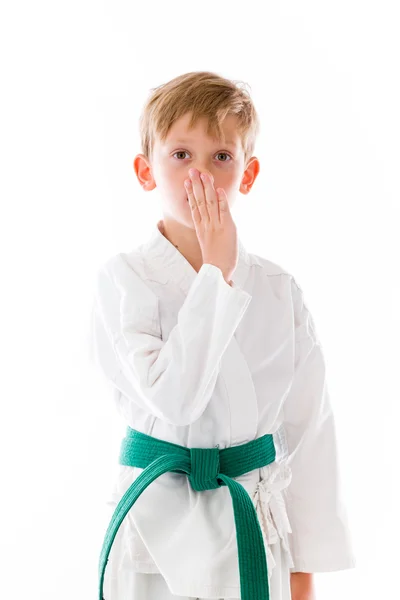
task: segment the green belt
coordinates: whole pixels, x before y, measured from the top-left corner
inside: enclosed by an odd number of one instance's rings
[[[119,464],[137,467],[144,469],[127,490],[117,505],[107,529],[99,560],[99,600],[103,600],[103,588],[105,569],[114,539],[123,520],[130,509],[142,493],[153,481],[166,472],[187,474],[192,487],[196,491],[215,489],[221,486],[228,486],[232,499],[237,538],[241,596],[241,600],[270,600],[267,563],[263,538],[255,507],[246,489],[233,478],[275,462],[276,453],[272,434],[268,434],[244,444],[223,449],[215,448],[190,448],[158,439],[128,427],[126,437],[122,440]]]

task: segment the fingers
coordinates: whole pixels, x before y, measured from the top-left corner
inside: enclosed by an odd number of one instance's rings
[[[209,175],[205,173],[201,173],[201,179],[203,183],[205,192],[205,200],[206,206],[208,211],[209,219],[215,222],[219,221],[219,216],[218,197],[211,180]]]
[[[191,169],[189,172],[190,179],[185,180],[185,187],[188,195],[189,203],[193,213],[194,219],[198,219],[202,221],[207,222],[211,220],[215,222],[219,221],[219,215],[218,196],[214,188],[211,177],[207,173],[202,173],[200,178],[200,173],[196,170]]]
[[[200,223],[202,218],[194,195],[192,183],[189,179],[184,182],[186,190],[188,197],[189,205],[192,212],[192,217],[195,224],[197,225]]]
[[[189,170],[189,174],[192,185],[195,200],[202,220],[206,222],[209,220],[209,216],[206,201],[205,192],[204,194],[203,184],[200,178],[200,173],[196,170]]]

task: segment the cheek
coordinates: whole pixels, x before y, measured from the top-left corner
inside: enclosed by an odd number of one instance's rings
[[[231,191],[237,189],[240,184],[241,178],[240,174],[231,172],[223,175],[221,174],[217,181],[218,186],[222,187],[227,191]]]
[[[158,168],[158,172],[156,175],[156,180],[159,187],[176,193],[177,189],[182,189],[184,192],[184,185],[183,183],[188,174],[181,169],[172,168],[162,165]],[[158,174],[158,181],[157,179]]]

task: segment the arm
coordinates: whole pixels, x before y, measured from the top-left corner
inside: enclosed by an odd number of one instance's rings
[[[222,357],[251,300],[251,295],[235,286],[228,284],[219,268],[211,264],[203,264],[196,277],[178,314],[178,322],[171,331],[167,341],[162,340],[158,312],[158,298],[121,255],[117,255],[97,272],[92,328],[92,355],[109,381],[114,382],[119,372],[123,373],[133,391],[131,400],[145,410],[166,422],[180,426],[188,425],[200,417],[211,398],[218,374]]]
[[[292,572],[290,576],[291,596],[291,600],[316,600],[313,575],[312,573]]]
[[[291,571],[309,573],[333,571],[353,568],[355,563],[345,508],[342,501],[339,462],[334,415],[327,387],[325,362],[321,346],[317,336],[313,319],[304,302],[303,293],[292,277],[292,293],[294,312],[295,342],[295,370],[293,382],[284,406],[284,418],[288,449],[288,463],[292,471],[292,480],[286,491],[288,516],[292,529],[292,534],[289,538],[294,565]]]

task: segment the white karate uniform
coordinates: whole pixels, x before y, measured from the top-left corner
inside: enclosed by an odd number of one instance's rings
[[[239,261],[232,276],[233,286],[228,286],[218,266],[203,263],[198,273],[160,230],[158,222],[149,240],[129,252],[114,255],[99,268],[96,280],[91,339],[94,363],[113,386],[116,407],[127,425],[146,434],[188,447],[227,447],[243,444],[268,433],[273,434],[277,454],[275,462],[236,478],[252,498],[260,522],[266,551],[271,600],[290,600],[290,572],[298,571],[314,573],[354,568],[355,561],[345,506],[341,494],[334,416],[327,387],[324,358],[312,317],[304,301],[303,292],[292,275],[275,263],[246,251],[239,237]],[[104,600],[168,600],[172,598],[241,598],[236,533],[231,496],[227,486],[199,492],[192,489],[187,475],[167,472],[148,486],[127,514],[115,538],[105,572]],[[144,469],[121,465],[109,500],[110,518],[123,494]]]

